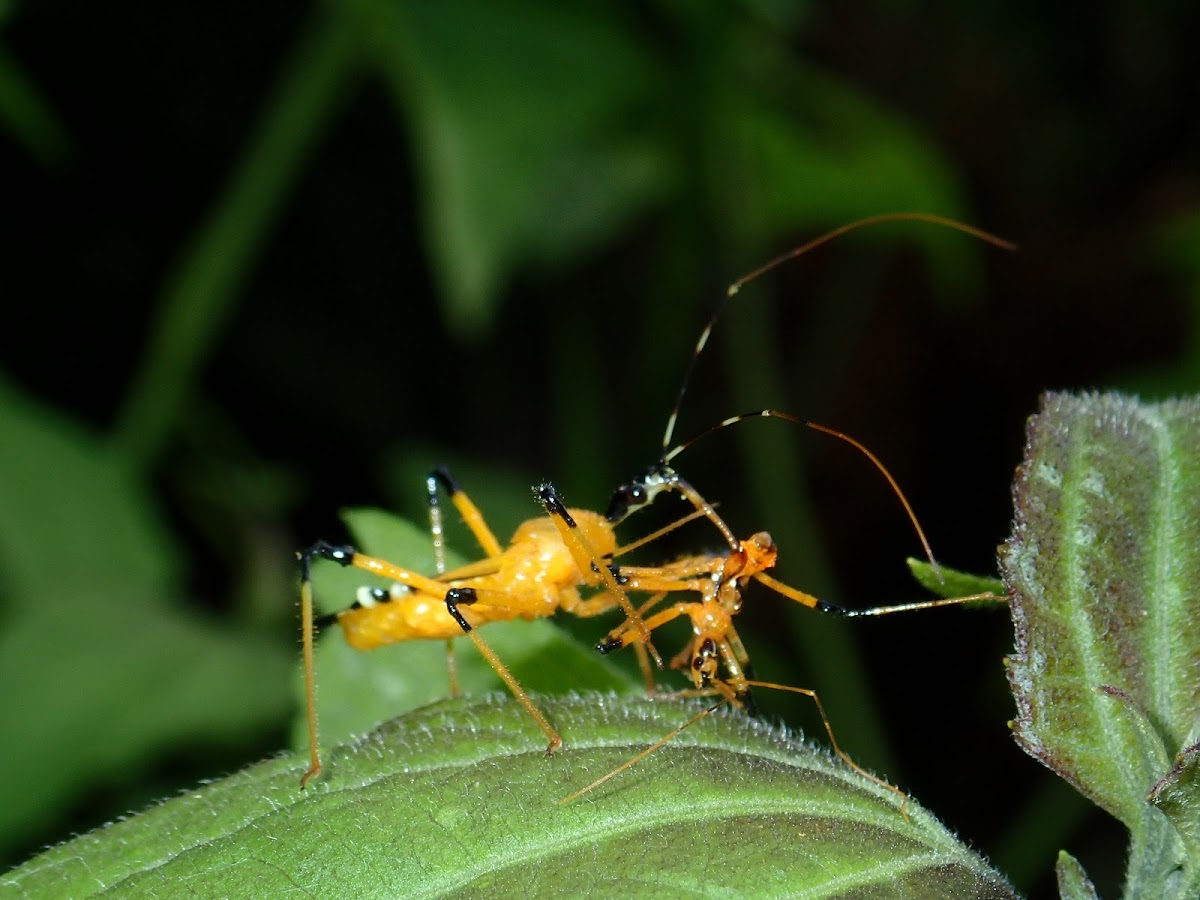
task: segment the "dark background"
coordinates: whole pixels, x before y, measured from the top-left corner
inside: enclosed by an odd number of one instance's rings
[[[860,216],[905,209],[952,215],[1020,244],[1015,255],[925,224],[897,223],[858,233],[774,272],[731,304],[695,374],[676,438],[688,437],[731,413],[772,405],[854,434],[886,462],[911,499],[943,563],[988,575],[1010,524],[1010,477],[1021,456],[1024,422],[1045,389],[1128,389],[1155,398],[1196,390],[1200,375],[1196,81],[1188,56],[1197,15],[1189,4],[902,3],[576,4],[458,2],[417,6],[368,0],[352,4],[7,4],[0,12],[0,295],[4,406],[75,445],[107,475],[67,472],[9,419],[8,455],[60,493],[0,511],[1,602],[15,722],[4,743],[66,747],[30,817],[7,824],[8,859],[281,747],[291,706],[293,549],[319,536],[338,537],[337,510],[357,504],[393,507],[422,521],[422,472],[450,462],[502,536],[536,509],[522,487],[552,477],[571,504],[601,509],[612,487],[652,460],[695,338],[728,282],[789,247]],[[1012,646],[1005,612],[942,611],[826,629],[764,591],[754,595],[741,629],[762,677],[819,689],[845,747],[904,786],[1029,892],[1049,891],[1055,851],[1067,846],[1110,894],[1119,880],[1125,834],[1015,748],[1004,725],[1013,712],[999,660]],[[769,528],[782,550],[781,578],[848,607],[920,598],[903,561],[921,550],[888,487],[850,447],[778,422],[753,422],[703,442],[678,463],[740,533]],[[186,705],[189,653],[98,600],[73,536],[29,517],[52,507],[119,573],[130,551],[104,544],[112,509],[94,483],[115,478],[152,521],[159,543],[134,550],[163,565],[174,611],[209,628],[212,655],[233,635],[268,671],[214,661],[229,685],[193,684],[211,708],[107,752],[103,742],[137,732],[129,711],[159,688],[173,709]],[[81,629],[89,661],[37,617],[51,607]],[[28,699],[64,669],[83,673],[46,704]],[[769,710],[819,734],[809,708],[774,700]],[[265,685],[256,710],[238,716],[239,678]],[[713,546],[703,529],[678,535],[674,553]],[[105,678],[136,661],[159,680]],[[28,545],[51,561],[18,577]]]

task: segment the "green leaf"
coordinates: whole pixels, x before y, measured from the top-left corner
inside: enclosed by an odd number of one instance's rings
[[[148,605],[161,603],[168,585],[178,576],[179,563],[158,522],[146,486],[126,471],[119,457],[102,446],[96,437],[20,393],[0,381],[0,510],[0,571],[5,595],[21,600],[21,614],[39,614],[53,607],[74,604],[97,611],[79,592],[124,592],[127,601]]]
[[[402,4],[389,0],[361,0],[356,6],[379,70],[408,120],[425,193],[424,231],[450,324],[461,334],[477,335],[489,325],[502,287],[514,269],[530,257],[552,260],[591,246],[631,216],[654,191],[665,167],[652,143],[628,132],[627,120],[652,77],[648,58],[608,13],[577,5],[521,2],[498,5],[482,0],[450,0],[434,4]]]
[[[1004,598],[1004,585],[1001,579],[989,576],[981,576],[942,566],[935,567],[925,560],[910,557],[906,561],[912,575],[927,590],[943,598],[950,598],[989,593],[993,594],[998,598]]]
[[[30,832],[60,814],[61,807],[89,786],[128,780],[165,748],[243,741],[286,713],[288,676],[295,663],[293,655],[260,635],[216,627],[196,616],[157,608],[139,610],[122,596],[95,592],[82,595],[97,608],[84,612],[74,608],[23,620],[0,633],[0,715],[6,735],[22,735],[21,740],[5,740],[0,757],[0,789],[6,800],[0,808],[0,843],[26,841]],[[52,653],[47,651],[47,638],[52,638]]]
[[[1064,851],[1059,854],[1056,869],[1058,887],[1062,900],[1099,900],[1099,895],[1081,865],[1069,854]]]
[[[716,112],[721,134],[734,164],[748,174],[736,182],[742,191],[748,182],[754,189],[738,206],[757,204],[774,229],[787,233],[797,228],[834,227],[882,212],[908,210],[960,215],[965,205],[961,184],[935,145],[901,117],[817,66],[802,64],[789,50],[770,59],[771,93],[757,97],[752,90],[728,91],[722,98],[729,107]],[[975,246],[941,227],[913,227],[910,222],[895,229],[872,229],[862,234],[861,240],[895,241],[898,237],[920,244],[942,295],[966,297],[981,275]],[[761,54],[761,45],[753,44],[754,52]]]
[[[1027,455],[1015,482],[1015,533],[1005,546],[1002,562],[1016,630],[1017,649],[1007,666],[1019,713],[1013,727],[1018,744],[1128,826],[1133,841],[1127,880],[1127,896],[1194,897],[1200,890],[1200,861],[1195,840],[1197,792],[1191,760],[1200,713],[1200,623],[1194,599],[1200,572],[1200,403],[1196,399],[1148,406],[1118,395],[1047,395],[1041,413],[1029,421]],[[1161,787],[1156,806],[1147,798]]]
[[[22,841],[58,814],[60,806],[90,785],[133,776],[152,754],[188,741],[243,738],[285,710],[291,655],[264,636],[221,628],[172,606],[181,568],[144,484],[123,466],[107,444],[0,383],[0,542],[0,573],[6,605],[0,640],[0,717],[6,735],[21,737],[0,741],[0,846]]]
[[[717,713],[689,729],[644,761],[573,803],[560,805],[563,796],[615,767],[693,715],[698,705],[664,700],[618,701],[608,694],[537,699],[569,742],[563,750],[547,758],[537,729],[510,697],[444,701],[393,721],[332,755],[328,775],[302,792],[297,785],[305,763],[294,757],[271,760],[49,851],[0,880],[28,896],[267,896],[299,891],[311,896],[577,896],[597,894],[677,897],[682,895],[1012,897],[1009,886],[913,801],[902,818],[895,794],[858,776],[831,756],[739,714]]]
[[[1200,858],[1200,808],[1196,807],[1199,794],[1197,788],[1197,775],[1200,768],[1200,744],[1192,744],[1177,755],[1174,766],[1152,787],[1147,798],[1158,809],[1164,813],[1175,826],[1188,849],[1188,853],[1193,859]]]

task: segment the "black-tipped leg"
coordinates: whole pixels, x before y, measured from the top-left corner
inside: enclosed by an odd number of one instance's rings
[[[458,608],[461,605],[471,605],[478,601],[477,595],[474,589],[468,588],[452,588],[447,591],[445,598],[445,603],[448,611],[466,634],[472,632],[472,627],[462,615]]]
[[[625,645],[623,641],[620,637],[614,637],[610,635],[605,637],[597,643],[595,648],[600,654],[605,655],[620,649]]]
[[[310,580],[311,561],[315,558],[322,558],[336,562],[343,566],[349,566],[357,552],[354,547],[347,545],[334,545],[324,541],[319,541],[298,554],[301,564],[303,580]]]
[[[462,488],[446,466],[439,465],[430,471],[428,478],[442,487],[451,497],[462,492]]]
[[[345,545],[337,546],[324,541],[318,541],[308,548],[297,553],[301,566],[302,589],[306,591],[312,590],[306,586],[311,584],[311,566],[313,558],[320,558],[334,561],[343,566],[349,566],[357,552],[352,546]],[[315,618],[312,624],[318,629],[322,629],[337,622],[338,618],[336,614],[326,614]]]
[[[622,583],[626,580],[617,567],[609,565],[593,548],[566,507],[556,488],[550,483],[542,483],[534,488],[535,495],[558,530],[563,542],[570,552],[579,571],[585,575],[590,572],[598,576],[600,584],[617,600],[629,623],[658,668],[662,668],[662,659],[652,644],[650,632],[622,587]]]
[[[534,488],[535,496],[547,511],[549,515],[556,516],[562,519],[569,528],[573,529],[577,528],[577,524],[569,513],[556,488],[552,483],[542,483]]]

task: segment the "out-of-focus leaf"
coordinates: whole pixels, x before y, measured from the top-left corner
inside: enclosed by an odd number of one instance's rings
[[[1045,877],[1046,861],[1042,854],[1029,854],[1029,847],[1060,847],[1079,833],[1084,823],[1095,814],[1095,806],[1063,780],[1048,779],[1039,782],[1033,792],[1023,797],[1015,815],[1008,818],[1002,840],[989,844],[989,858],[993,865],[1009,877],[1016,885],[1031,885]]]
[[[1196,614],[1195,594],[1200,569],[1200,400],[1144,405],[1118,395],[1047,395],[1041,413],[1030,420],[1026,456],[1015,483],[1016,523],[1002,560],[1016,631],[1017,649],[1007,666],[1019,712],[1013,728],[1019,745],[1127,825],[1132,837],[1126,896],[1194,897],[1200,889],[1200,865],[1194,838],[1198,796],[1186,762],[1200,716],[1200,618]],[[1147,796],[1169,782],[1170,801],[1152,804]]]
[[[760,204],[766,220],[777,231],[836,227],[861,218],[892,211],[927,212],[958,216],[964,207],[961,189],[939,152],[903,121],[882,111],[847,86],[809,67],[802,70],[790,64],[784,69],[801,109],[792,109],[748,95],[731,95],[726,100],[737,107],[726,111],[730,153],[742,162],[758,189],[743,202]],[[863,233],[863,240],[895,240],[897,236],[922,246],[943,296],[964,295],[972,288],[977,271],[977,254],[963,244],[970,239],[942,228],[902,222],[894,228],[879,228]]]
[[[0,128],[16,141],[22,144],[31,155],[45,166],[60,166],[69,159],[74,151],[67,130],[21,66],[4,47],[0,45]],[[0,25],[9,11],[0,7]]]
[[[584,6],[528,2],[499,5],[482,0],[455,0],[433,4],[403,4],[388,0],[361,0],[355,5],[379,67],[408,121],[421,171],[419,182],[425,193],[425,233],[451,326],[461,334],[476,335],[487,327],[504,281],[526,258],[552,259],[588,247],[611,232],[658,191],[665,167],[656,147],[631,133],[625,125],[651,75],[649,59],[610,15]]]
[[[100,611],[86,599],[86,592],[125,595],[125,603],[162,604],[179,568],[173,547],[165,538],[143,483],[125,471],[120,459],[82,428],[55,415],[0,381],[0,506],[0,587],[11,602],[18,599],[22,614],[36,614],[66,607]]]
[[[1152,236],[1152,244],[1149,251],[1155,265],[1174,274],[1182,283],[1182,289],[1190,304],[1185,322],[1182,347],[1165,362],[1144,364],[1121,380],[1124,387],[1141,395],[1163,397],[1176,395],[1183,391],[1200,391],[1200,210],[1189,210],[1168,222]]]
[[[238,736],[285,709],[290,654],[260,636],[219,629],[171,608],[169,599],[177,588],[179,566],[145,488],[100,440],[0,384],[0,546],[0,571],[6,610],[0,640],[0,718],[7,738],[0,741],[0,843],[18,842],[56,813],[59,805],[89,784],[129,774],[152,753],[170,745]]]
[[[23,842],[32,829],[46,824],[67,801],[89,786],[112,780],[127,780],[164,748],[243,740],[259,731],[265,722],[279,721],[288,706],[288,681],[296,656],[262,636],[218,628],[194,616],[136,602],[136,596],[81,590],[72,602],[45,615],[24,617],[0,633],[0,715],[7,737],[0,744],[0,788],[6,800],[0,807],[0,842]]]
[[[682,891],[711,895],[1000,898],[1014,896],[1008,885],[913,801],[902,818],[895,794],[862,778],[831,756],[738,714],[719,713],[695,725],[636,766],[572,804],[559,805],[565,794],[620,764],[696,712],[696,704],[673,701],[627,700],[593,694],[566,698],[536,698],[566,737],[565,749],[547,758],[536,729],[510,697],[447,701],[418,710],[331,754],[328,774],[303,792],[296,785],[305,765],[294,757],[273,760],[49,851],[0,881],[29,895],[54,893],[82,898],[113,892],[169,897],[230,895],[261,896],[298,891],[314,896],[576,896],[596,894],[678,897]]]

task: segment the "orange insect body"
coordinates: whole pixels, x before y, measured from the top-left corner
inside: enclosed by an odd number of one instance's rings
[[[406,640],[461,638],[464,630],[447,609],[445,595],[449,589],[471,589],[480,601],[460,608],[460,613],[472,627],[519,618],[529,620],[552,615],[557,609],[576,614],[582,601],[577,588],[598,583],[597,574],[581,571],[553,519],[542,516],[520,524],[503,554],[428,580],[405,571],[398,574],[378,566],[380,574],[397,579],[390,591],[363,589],[356,605],[335,615],[349,645],[361,651]],[[598,513],[572,508],[568,512],[589,544],[601,558],[610,558],[618,549],[613,527]],[[435,591],[426,583],[432,580]]]
[[[610,519],[590,511],[566,508],[552,484],[539,485],[535,493],[548,514],[521,524],[508,547],[502,548],[480,513],[445,469],[435,469],[428,479],[435,551],[439,572],[431,577],[358,552],[355,548],[319,542],[299,554],[302,569],[301,608],[306,705],[312,764],[301,780],[302,786],[320,773],[313,639],[314,626],[311,566],[313,559],[324,559],[371,573],[393,582],[391,588],[363,587],[353,606],[322,621],[340,623],[349,646],[362,651],[407,640],[468,637],[548,738],[548,753],[562,745],[562,739],[476,628],[493,621],[546,617],[561,609],[586,618],[620,607],[637,635],[638,655],[650,685],[649,659],[663,666],[646,628],[609,563],[620,552]],[[450,572],[441,572],[442,530],[436,495],[439,486],[445,489],[485,554],[485,558]],[[601,588],[590,597],[580,597],[580,586]],[[453,658],[448,652],[453,693],[455,688]]]

